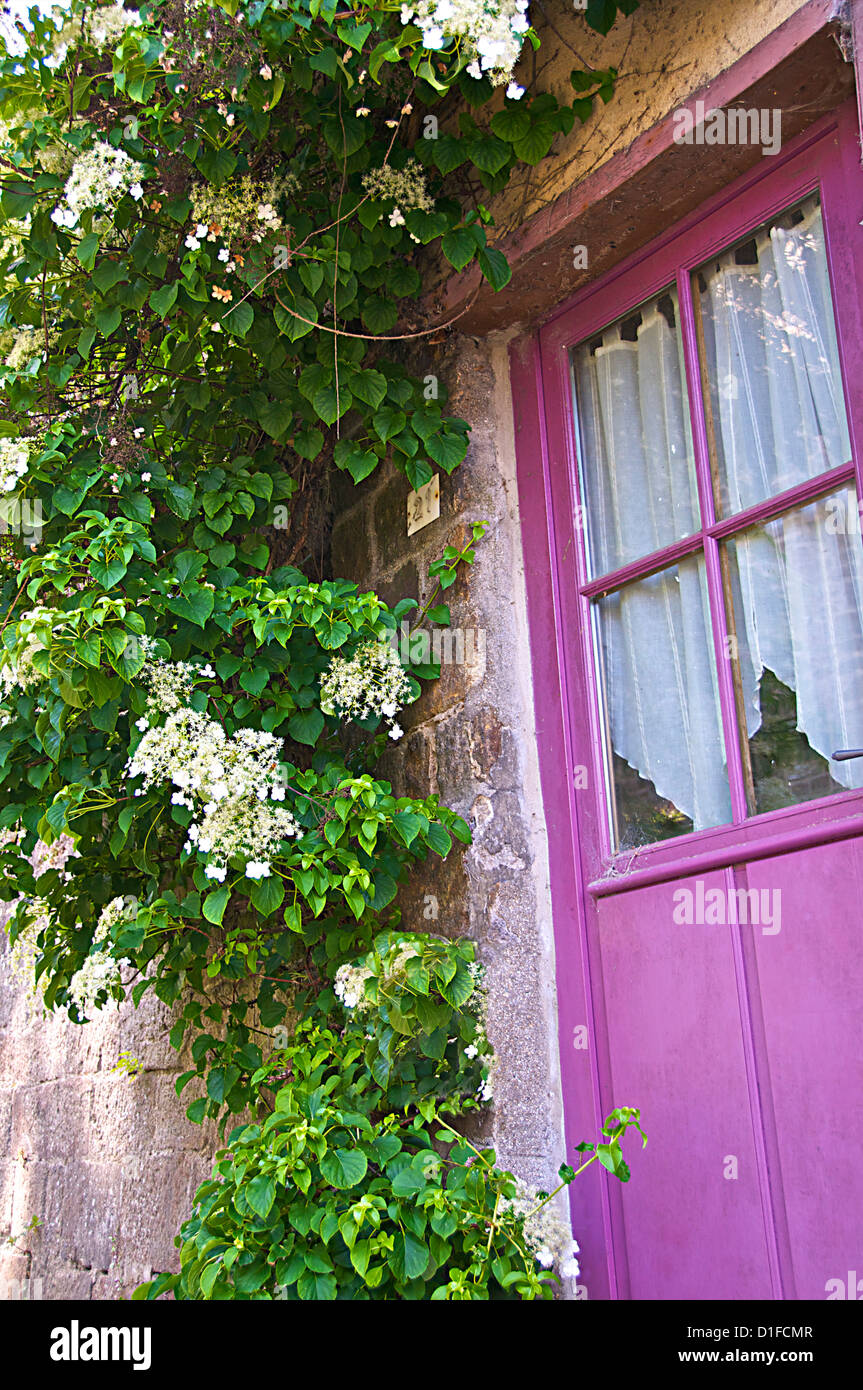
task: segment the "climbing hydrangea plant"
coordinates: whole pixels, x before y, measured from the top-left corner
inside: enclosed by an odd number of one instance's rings
[[[524,38],[536,45],[525,0],[422,0],[418,7],[316,0],[153,0],[136,9],[76,1],[52,15],[33,10],[0,63],[0,509],[4,613],[0,651],[0,862],[15,960],[34,972],[38,1000],[82,1023],[106,1005],[152,992],[175,1012],[170,1042],[189,1051],[190,1120],[253,1118],[234,1128],[181,1236],[181,1271],[144,1285],[138,1295],[192,1298],[527,1298],[551,1296],[551,1270],[578,1272],[570,1230],[548,1194],[529,1193],[451,1123],[491,1102],[494,1060],[485,1028],[484,985],[472,945],[415,932],[393,903],[413,867],[470,840],[468,825],[434,797],[398,797],[374,769],[400,714],[437,670],[403,663],[392,643],[414,601],[394,606],[326,574],[324,486],[333,468],[359,483],[387,459],[416,487],[462,463],[470,425],[446,413],[446,394],[409,374],[399,348],[444,329],[421,299],[429,251],[458,271],[473,263],[495,290],[510,278],[482,197],[501,189],[518,162],[535,163],[592,108],[592,85],[607,100],[614,73],[573,73],[574,104],[523,90],[512,75]],[[619,1140],[639,1114],[616,1111],[589,1159],[626,1178]],[[590,0],[584,21],[603,32],[633,1]],[[444,589],[475,553],[449,545],[433,571]]]

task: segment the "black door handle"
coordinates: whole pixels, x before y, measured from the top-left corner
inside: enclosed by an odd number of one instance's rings
[[[832,755],[832,760],[840,761],[863,757],[863,748],[858,748],[854,749],[842,749],[835,751]]]

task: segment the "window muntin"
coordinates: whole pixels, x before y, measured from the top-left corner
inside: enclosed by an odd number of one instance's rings
[[[692,329],[685,335],[676,288],[669,288],[571,349],[581,497],[586,514],[587,581],[582,590],[591,603],[605,752],[608,816],[614,848],[635,847],[863,785],[863,764],[829,762],[833,748],[863,742],[863,706],[842,694],[830,700],[815,682],[817,659],[807,642],[845,639],[847,652],[836,677],[863,687],[863,561],[858,525],[848,524],[842,539],[825,531],[831,506],[857,521],[856,495],[836,492],[836,468],[853,476],[819,198],[813,194],[676,280]],[[784,612],[790,667],[758,634]],[[708,450],[693,450],[694,424],[703,425]],[[733,515],[759,507],[759,527],[746,516],[736,529]],[[810,546],[809,583],[802,583],[801,556]],[[794,507],[786,493],[802,484],[805,494]],[[788,584],[800,592],[789,608]]]

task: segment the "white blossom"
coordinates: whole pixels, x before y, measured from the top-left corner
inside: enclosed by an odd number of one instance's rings
[[[520,54],[525,34],[531,26],[526,14],[529,0],[420,0],[414,8],[402,6],[402,23],[414,22],[421,29],[423,46],[430,51],[439,51],[451,41],[458,43],[460,56],[468,58],[467,73],[476,80],[486,71],[495,86],[509,81]]]
[[[426,187],[425,172],[414,157],[410,157],[402,169],[395,169],[388,165],[376,170],[372,170],[363,175],[362,185],[367,194],[378,201],[386,202],[391,200],[396,205],[390,218],[390,225],[404,225],[403,212],[413,210],[432,211],[435,203]],[[397,214],[397,222],[392,220]]]
[[[270,733],[241,727],[230,737],[220,724],[183,704],[194,679],[205,672],[215,674],[209,666],[200,671],[186,663],[170,663],[149,659],[143,669],[154,688],[147,705],[170,709],[164,723],[146,729],[127,765],[126,776],[143,778],[143,791],[168,783],[172,786],[171,804],[188,808],[195,816],[187,831],[186,853],[198,852],[210,858],[204,869],[208,877],[224,881],[230,859],[244,859],[247,878],[263,878],[271,875],[271,862],[284,841],[299,835],[302,830],[289,809],[269,802],[285,800],[285,788],[278,772],[282,741]]]
[[[115,925],[136,915],[138,905],[135,897],[118,897],[110,901],[100,914],[90,951],[81,968],[73,975],[68,988],[70,1002],[76,1005],[80,1014],[89,1019],[93,1013],[117,1006],[116,991],[121,982],[120,962],[110,952],[111,932]],[[97,1003],[98,997],[105,990],[109,998],[102,1004]]]
[[[29,468],[29,441],[4,437],[0,441],[0,491],[9,493],[16,489]]]
[[[134,160],[122,149],[116,148],[104,141],[99,141],[75,159],[64,189],[64,202],[53,210],[51,217],[56,224],[69,228],[77,227],[82,214],[89,209],[109,209],[127,191],[140,182],[145,170],[140,163]]]
[[[522,1231],[526,1246],[543,1268],[550,1269],[556,1264],[560,1274],[566,1277],[574,1277],[580,1272],[576,1257],[579,1247],[572,1235],[569,1221],[557,1199],[542,1204],[537,1189],[516,1179],[517,1192],[514,1198],[502,1198],[501,1208],[523,1219]]]
[[[397,711],[413,698],[411,684],[395,650],[385,642],[367,642],[360,646],[352,658],[332,657],[329,669],[321,682],[321,709],[326,713],[338,712],[345,718],[360,719],[382,716],[391,721]],[[403,733],[397,724],[392,724],[391,737],[397,739]]]

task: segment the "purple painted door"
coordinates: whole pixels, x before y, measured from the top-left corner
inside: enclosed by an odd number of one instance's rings
[[[639,1105],[650,1144],[631,1156],[632,1181],[626,1188],[593,1171],[572,1196],[587,1297],[751,1299],[853,1297],[848,1272],[863,1268],[863,1008],[863,760],[833,760],[833,751],[863,744],[863,549],[857,524],[863,416],[862,233],[854,213],[863,190],[851,107],[841,111],[588,292],[513,352],[515,412],[544,798],[551,853],[567,1138],[573,1148],[615,1104]]]

